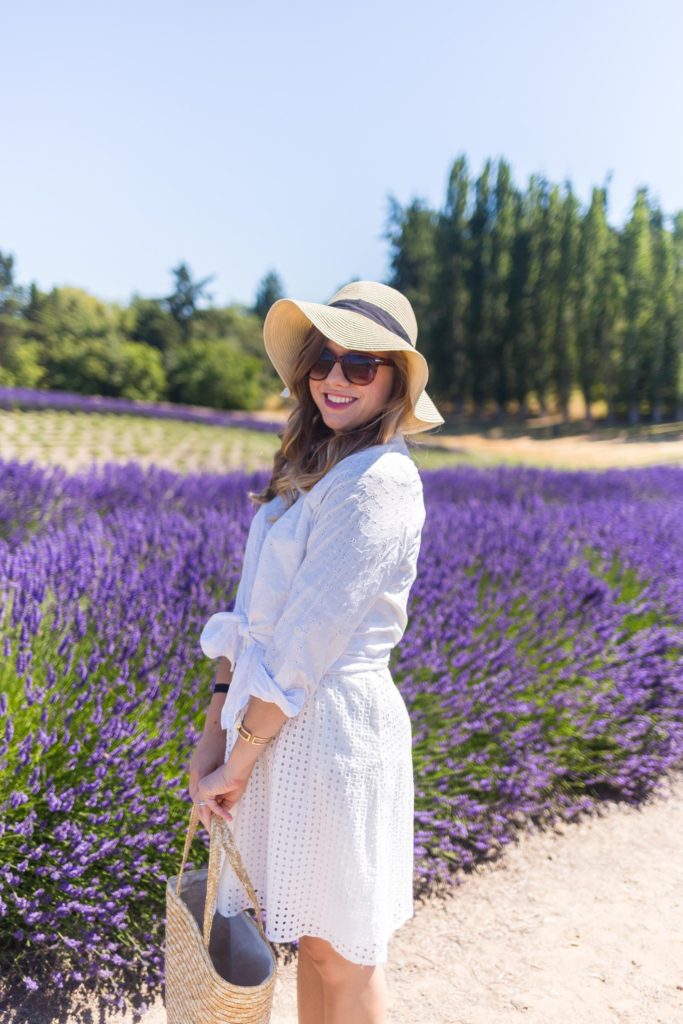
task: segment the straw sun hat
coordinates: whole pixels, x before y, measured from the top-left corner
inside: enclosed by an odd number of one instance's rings
[[[326,337],[347,349],[378,352],[402,351],[407,353],[409,366],[409,387],[412,409],[399,426],[404,433],[413,434],[441,425],[444,421],[425,390],[428,378],[428,365],[423,355],[416,350],[417,324],[411,304],[399,291],[381,283],[366,281],[356,281],[343,287],[325,304],[282,298],[271,306],[264,323],[264,341],[267,354],[286,387],[283,396],[289,395],[297,355],[312,324]]]

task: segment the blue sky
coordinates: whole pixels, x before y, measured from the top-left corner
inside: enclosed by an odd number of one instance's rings
[[[163,295],[170,291],[170,268],[184,259],[197,277],[216,275],[210,287],[216,303],[251,302],[261,276],[274,267],[291,297],[324,300],[352,276],[383,280],[388,272],[388,246],[383,237],[390,193],[403,204],[418,196],[440,207],[451,162],[462,152],[476,174],[486,158],[507,157],[518,185],[536,171],[559,183],[570,177],[582,201],[611,173],[611,221],[622,224],[637,186],[646,184],[668,214],[683,208],[683,137],[679,107],[683,92],[683,5],[673,0],[491,1],[483,4],[429,0],[238,2],[120,0],[107,6],[86,0],[60,2],[3,3],[0,48],[5,100],[0,168],[0,251],[14,253],[18,281],[82,286],[102,298],[127,302],[132,294]]]

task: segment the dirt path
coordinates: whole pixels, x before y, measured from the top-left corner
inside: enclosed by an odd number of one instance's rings
[[[586,468],[597,469],[636,467],[657,464],[683,465],[683,439],[674,435],[666,435],[658,440],[656,435],[640,440],[628,439],[625,429],[620,436],[605,438],[599,432],[594,436],[586,434],[552,439],[537,439],[530,435],[517,437],[497,437],[478,433],[451,435],[424,435],[423,443],[465,455],[479,457],[483,462],[498,463],[501,459],[533,465],[577,470]]]
[[[467,876],[445,901],[435,899],[415,908],[415,916],[392,938],[387,972],[390,990],[390,1024],[627,1024],[681,1024],[683,1020],[683,776],[675,776],[666,793],[639,809],[606,804],[604,813],[572,825],[560,825],[556,832],[535,831],[522,835],[497,864],[486,865]],[[296,966],[281,967],[271,1024],[296,1024]],[[162,1005],[145,1015],[144,1024],[165,1024]],[[109,1024],[125,1024],[119,1017]]]

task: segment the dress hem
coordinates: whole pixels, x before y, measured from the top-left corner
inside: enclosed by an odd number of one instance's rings
[[[278,929],[271,930],[266,922],[265,931],[268,941],[274,943],[288,943],[296,941],[303,935],[309,935],[328,941],[341,956],[353,963],[360,966],[372,966],[388,963],[388,944],[395,933],[415,916],[414,906],[410,913],[398,919],[398,923],[389,926],[387,938],[383,944],[376,944],[376,954],[359,959],[351,947],[335,939],[331,933],[323,929],[304,930],[303,926],[299,928]],[[253,909],[253,905],[249,904],[242,909]]]

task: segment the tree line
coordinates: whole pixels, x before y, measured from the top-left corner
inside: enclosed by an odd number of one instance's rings
[[[128,305],[105,302],[76,287],[60,287],[44,293],[35,284],[25,287],[15,281],[13,256],[0,251],[0,386],[63,391],[151,401],[164,400],[224,409],[255,409],[262,406],[265,396],[278,388],[279,379],[263,353],[262,322],[271,303],[281,296],[282,285],[275,271],[268,272],[260,283],[253,306],[212,306],[207,287],[212,278],[195,280],[185,262],[172,269],[173,287],[169,295],[152,299],[135,294]]]
[[[588,206],[583,209],[569,182],[559,186],[533,175],[524,191],[515,185],[508,162],[487,160],[475,180],[463,155],[452,164],[443,208],[435,211],[418,198],[403,206],[391,198],[386,235],[390,248],[391,284],[407,294],[415,308],[420,328],[419,346],[430,364],[430,391],[458,411],[526,416],[532,395],[542,412],[555,407],[567,418],[570,397],[578,388],[589,420],[595,400],[605,402],[608,422],[683,419],[683,212],[668,219],[644,187],[637,191],[627,222],[619,229],[608,223],[608,187],[594,187]]]
[[[430,366],[430,391],[444,408],[459,413],[528,416],[533,402],[543,412],[557,409],[568,419],[570,398],[579,391],[589,421],[596,401],[604,402],[608,422],[683,419],[683,211],[668,218],[644,187],[637,191],[627,221],[619,228],[608,223],[608,187],[594,187],[589,204],[583,209],[569,181],[560,186],[534,174],[523,190],[514,183],[508,162],[488,160],[474,179],[463,155],[452,164],[443,208],[435,211],[418,198],[403,206],[391,198],[386,229],[390,263],[389,283],[403,291],[414,305],[420,329],[419,346]],[[284,293],[278,273],[271,271],[260,281],[253,306],[214,306],[207,289],[212,277],[195,280],[184,262],[173,269],[173,290],[161,299],[134,295],[127,306],[103,302],[80,289],[23,287],[14,280],[14,257],[0,252],[0,385],[30,387],[238,409],[256,409],[281,383],[263,351],[262,324],[270,305]]]

